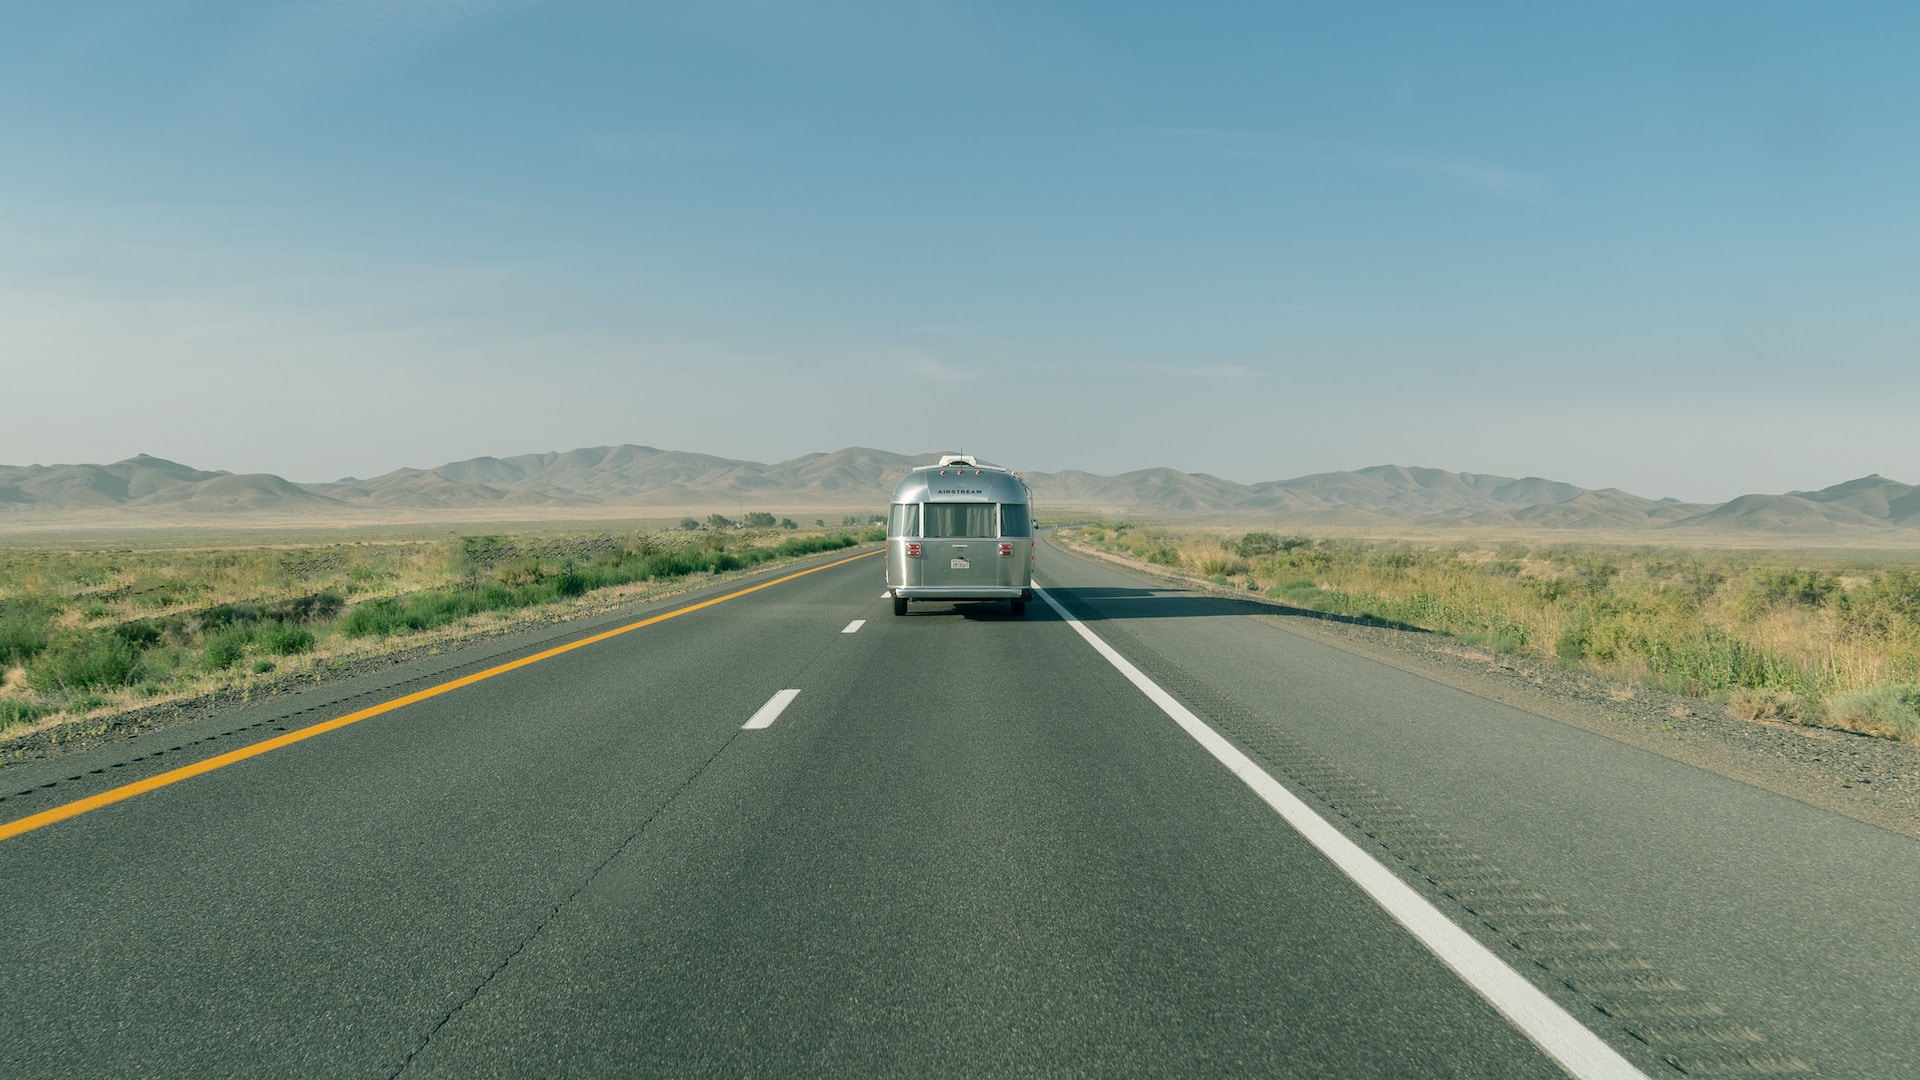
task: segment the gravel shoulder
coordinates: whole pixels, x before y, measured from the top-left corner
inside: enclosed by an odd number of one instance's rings
[[[1053,534],[1050,541],[1075,555],[1103,561],[1200,596],[1214,596],[1271,610],[1248,616],[1263,623],[1496,702],[1595,733],[1745,783],[1920,840],[1920,747],[1850,732],[1733,718],[1717,702],[1668,693],[1529,658],[1502,654],[1444,635],[1362,624],[1289,606],[1246,591],[1223,588],[1196,576],[1098,550]]]

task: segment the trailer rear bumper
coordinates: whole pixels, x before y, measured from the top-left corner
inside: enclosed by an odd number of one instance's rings
[[[913,600],[1022,599],[1028,598],[1028,589],[1016,586],[978,586],[956,587],[922,586],[894,586],[891,590],[892,596]]]

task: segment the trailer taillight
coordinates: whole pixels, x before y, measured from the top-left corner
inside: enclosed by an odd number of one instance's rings
[[[1011,557],[1013,554],[1013,546],[1009,543],[1001,543],[998,547],[999,555],[1003,557]]]
[[[917,543],[907,543],[905,552],[907,557],[920,557],[921,553],[921,545]]]

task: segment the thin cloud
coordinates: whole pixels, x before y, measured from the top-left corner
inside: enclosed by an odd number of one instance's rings
[[[1366,144],[1290,139],[1257,133],[1207,129],[1161,129],[1141,139],[1102,141],[1097,145],[1205,156],[1319,165],[1378,172],[1398,173],[1441,179],[1463,189],[1490,196],[1538,205],[1549,202],[1549,184],[1545,178],[1453,154],[1421,149]]]
[[[1140,369],[1151,373],[1184,377],[1223,379],[1242,379],[1255,376],[1257,372],[1253,369],[1244,365],[1234,364],[1217,364],[1213,365],[1181,366],[1150,366]]]
[[[969,372],[942,364],[926,356],[915,356],[909,361],[907,369],[910,373],[918,377],[934,381],[947,382],[955,382],[966,381],[972,377]]]

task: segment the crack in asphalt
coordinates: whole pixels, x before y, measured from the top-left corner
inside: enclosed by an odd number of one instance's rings
[[[573,890],[552,905],[531,930],[510,948],[493,969],[473,986],[469,992],[434,1023],[407,1054],[399,1066],[389,1074],[389,1080],[396,1080],[406,1072],[435,1036],[466,1007],[477,999],[493,981],[567,909],[588,889],[604,870],[622,856],[726,751],[741,734],[737,728],[709,757],[687,775],[682,784],[651,810],[635,829],[603,859],[593,867]]]

